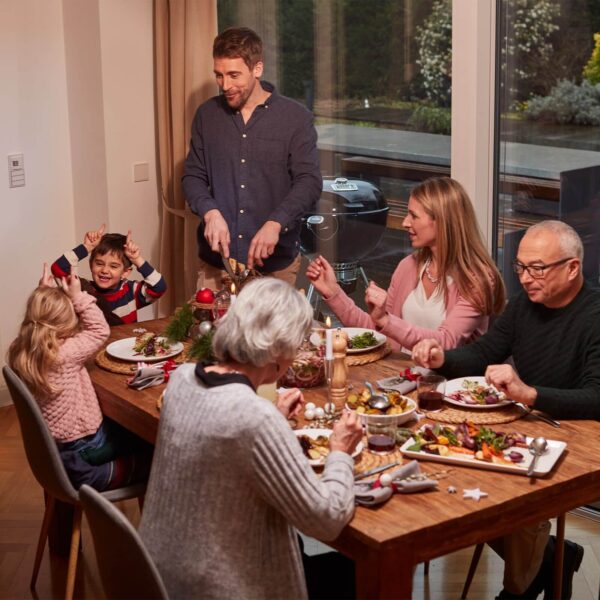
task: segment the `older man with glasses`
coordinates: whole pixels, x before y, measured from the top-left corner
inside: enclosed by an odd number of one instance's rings
[[[413,347],[413,357],[417,364],[438,370],[448,377],[455,377],[484,374],[487,380],[514,400],[547,413],[554,418],[600,420],[600,292],[585,284],[582,272],[583,246],[578,234],[568,225],[559,221],[544,221],[529,228],[522,240],[513,266],[524,290],[511,300],[490,331],[473,343],[455,350],[445,351],[435,340],[425,340]],[[535,598],[545,587],[546,597],[552,597],[552,565],[554,550],[554,538],[548,538],[550,526],[546,522],[494,541],[491,545],[505,560],[504,588],[498,598]],[[565,547],[562,598],[570,598],[573,574],[581,563],[584,548],[567,540]],[[515,367],[505,362],[511,356]]]

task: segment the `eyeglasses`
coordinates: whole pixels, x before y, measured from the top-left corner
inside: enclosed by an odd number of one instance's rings
[[[565,263],[574,258],[575,257],[570,257],[545,265],[526,265],[518,261],[513,261],[513,269],[516,274],[521,275],[525,270],[533,279],[544,279],[546,270]]]

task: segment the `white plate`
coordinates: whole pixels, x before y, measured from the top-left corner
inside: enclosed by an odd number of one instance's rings
[[[371,346],[363,348],[348,348],[347,354],[354,354],[371,351],[385,344],[387,337],[379,332],[369,329],[361,328],[357,328],[345,327],[341,329],[348,335],[349,340],[354,337],[358,335],[362,334],[366,332],[371,332],[376,337],[377,343]]]
[[[483,376],[470,376],[451,380],[446,383],[446,389],[444,401],[450,404],[464,408],[479,410],[484,410],[497,408],[509,405],[513,402],[509,400],[502,401],[494,404],[471,404],[452,399],[447,396],[452,393],[465,390],[462,386],[464,380],[470,380],[484,385],[488,385]]]
[[[181,342],[170,342],[171,348],[169,352],[160,355],[147,357],[134,351],[134,347],[136,339],[135,337],[130,337],[113,342],[106,347],[106,352],[111,356],[125,361],[136,362],[156,362],[164,360],[177,355],[185,348]],[[157,340],[162,340],[167,339],[159,336]]]
[[[305,435],[314,439],[322,435],[329,438],[332,434],[332,430],[320,428],[308,428],[302,429],[294,430],[294,434],[298,437]],[[326,460],[327,456],[320,459],[311,459],[306,457],[311,466],[323,466]],[[360,455],[363,449],[363,443],[359,442],[351,456],[354,458]]]
[[[408,448],[416,442],[412,437],[400,447],[401,453],[405,456],[417,459],[469,467],[527,475],[527,471],[533,458],[528,449],[529,448],[514,447],[507,450],[519,452],[523,455],[524,459],[520,464],[501,464],[478,460],[473,457],[464,455],[441,456],[421,451],[409,451]],[[552,440],[548,440],[548,447],[544,454],[539,457],[535,467],[533,475],[538,477],[548,475],[567,446],[566,442]],[[528,444],[532,441],[533,437],[525,437]]]

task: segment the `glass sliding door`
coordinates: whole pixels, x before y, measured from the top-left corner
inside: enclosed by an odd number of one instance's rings
[[[519,241],[528,226],[543,219],[558,219],[573,225],[583,239],[585,250],[584,272],[587,280],[598,286],[600,247],[600,0],[498,0],[499,48],[499,168],[496,204],[496,225],[497,257],[510,294],[520,287],[510,268]]]
[[[265,79],[275,84],[281,93],[304,104],[315,114],[321,169],[324,177],[368,181],[383,192],[388,208],[386,220],[377,228],[362,227],[360,214],[351,216],[359,223],[357,229],[345,229],[342,217],[320,237],[318,227],[307,228],[307,235],[317,235],[316,248],[334,262],[352,262],[363,268],[367,277],[386,287],[398,262],[412,250],[402,226],[410,191],[415,184],[433,175],[450,175],[451,72],[452,0],[255,0],[218,0],[219,31],[230,26],[244,25],[255,29],[265,42]],[[362,300],[364,278],[351,268],[344,276],[356,301]],[[376,241],[368,252],[348,261],[349,246],[359,247],[354,236],[371,237]],[[324,244],[333,228],[337,233],[333,243]],[[315,247],[309,244],[305,253],[310,258]]]

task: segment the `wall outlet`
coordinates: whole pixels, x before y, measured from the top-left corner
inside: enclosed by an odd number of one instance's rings
[[[12,155],[8,155],[9,179],[9,188],[24,187],[25,185],[24,159],[23,154],[14,154]]]

